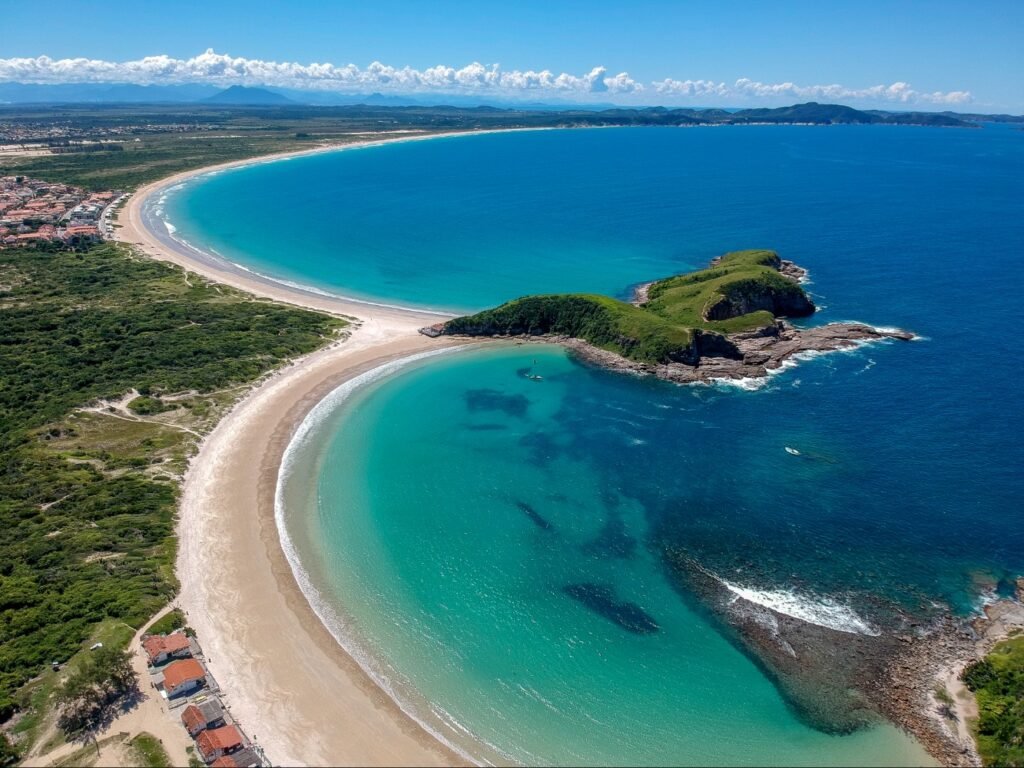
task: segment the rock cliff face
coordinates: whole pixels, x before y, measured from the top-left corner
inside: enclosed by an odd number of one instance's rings
[[[765,310],[776,317],[804,317],[812,315],[817,310],[812,300],[796,284],[770,284],[760,280],[745,280],[734,282],[727,286],[719,297],[705,307],[703,315],[706,321],[722,321]]]

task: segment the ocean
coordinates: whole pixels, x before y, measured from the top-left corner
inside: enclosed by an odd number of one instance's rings
[[[316,155],[203,177],[157,202],[179,237],[270,276],[347,295],[432,309],[476,309],[527,293],[573,290],[625,296],[635,283],[696,267],[727,250],[766,246],[809,269],[820,322],[853,320],[913,330],[920,341],[880,344],[808,360],[761,383],[682,387],[594,370],[553,346],[490,346],[417,360],[324,403],[290,454],[278,510],[315,604],[337,635],[419,720],[450,742],[485,760],[567,764],[916,764],[927,758],[916,743],[885,723],[840,736],[792,704],[766,669],[734,642],[672,570],[666,551],[682,552],[736,594],[850,636],[885,632],[896,615],[969,614],[1024,572],[1021,361],[1024,343],[1014,330],[1022,308],[1024,131],[988,124],[977,130],[863,126],[550,131],[442,139]]]

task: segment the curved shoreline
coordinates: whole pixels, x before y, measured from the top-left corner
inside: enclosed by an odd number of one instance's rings
[[[300,423],[323,398],[345,382],[375,368],[427,351],[460,345],[458,340],[429,340],[416,332],[425,322],[436,322],[439,313],[370,303],[291,286],[185,246],[148,228],[143,213],[148,200],[171,186],[210,172],[314,153],[386,143],[492,132],[472,131],[363,142],[274,155],[205,167],[177,174],[141,187],[118,213],[114,239],[134,246],[147,256],[175,264],[211,280],[261,297],[354,319],[354,330],[347,339],[285,366],[247,393],[203,440],[186,473],[179,501],[177,575],[181,584],[178,601],[204,643],[211,672],[222,685],[233,714],[277,764],[442,765],[465,764],[467,760],[447,747],[405,712],[342,647],[315,612],[296,579],[282,545],[275,519],[274,501],[283,455]]]
[[[210,173],[328,152],[337,152],[397,143],[514,132],[556,130],[550,127],[454,131],[363,141],[265,155],[243,160],[227,162],[181,172],[142,186],[129,197],[123,209],[115,215],[119,228],[113,229],[113,239],[135,246],[148,256],[175,264],[213,281],[280,302],[341,315],[376,321],[406,320],[415,316],[424,325],[453,315],[444,311],[375,302],[371,300],[348,297],[315,287],[295,284],[256,272],[229,260],[185,244],[165,232],[156,231],[146,224],[145,208],[150,199],[171,187]]]
[[[375,664],[356,649],[358,641],[344,631],[345,621],[323,595],[302,563],[301,557],[287,526],[286,514],[285,488],[295,470],[295,455],[322,426],[325,420],[338,410],[360,390],[394,374],[415,363],[454,353],[461,347],[477,345],[445,345],[437,348],[387,359],[363,372],[347,377],[320,399],[302,417],[281,454],[274,495],[274,520],[282,550],[296,582],[313,612],[338,644],[410,719],[464,760],[477,764],[493,764],[487,760],[475,760],[469,752],[444,736],[438,729],[416,714],[413,707],[390,686],[385,676],[375,671]]]

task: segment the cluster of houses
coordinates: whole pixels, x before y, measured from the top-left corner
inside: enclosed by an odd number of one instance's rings
[[[54,243],[68,247],[79,247],[102,239],[101,227],[105,216],[110,217],[109,207],[119,196],[112,191],[90,193],[77,187],[20,176],[0,176],[0,248]]]
[[[224,707],[218,695],[219,689],[203,663],[201,649],[195,639],[180,630],[164,635],[148,635],[143,637],[142,644],[148,660],[153,684],[167,700],[172,712],[180,711],[180,720],[194,741],[197,753],[207,765],[219,768],[258,768],[266,763],[261,751],[248,739]]]
[[[0,152],[9,148],[22,148],[34,146],[48,146],[74,143],[95,142],[103,138],[120,137],[126,140],[133,136],[152,134],[179,133],[216,130],[216,125],[198,122],[186,123],[131,123],[111,125],[79,124],[69,121],[46,120],[37,122],[17,120],[13,121],[0,121]]]

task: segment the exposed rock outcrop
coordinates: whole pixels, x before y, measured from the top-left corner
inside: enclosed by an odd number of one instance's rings
[[[774,325],[755,331],[726,336],[704,331],[695,332],[695,339],[688,356],[678,362],[654,365],[634,361],[613,352],[596,347],[582,340],[555,335],[497,337],[564,344],[581,360],[616,371],[653,376],[677,383],[706,383],[718,380],[762,379],[802,355],[817,354],[854,348],[860,345],[892,339],[906,341],[914,338],[914,334],[900,330],[878,329],[858,323],[838,323],[802,329],[778,320]]]

